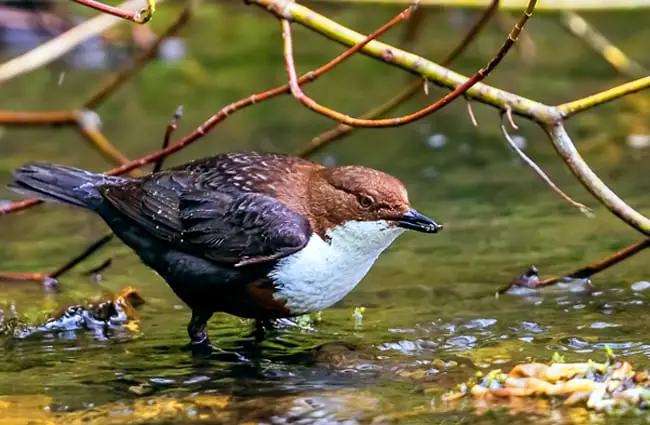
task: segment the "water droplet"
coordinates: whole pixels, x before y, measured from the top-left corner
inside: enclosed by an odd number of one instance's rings
[[[443,147],[447,144],[448,140],[446,136],[442,134],[439,133],[431,135],[427,140],[427,143],[428,147],[434,149],[438,149]]]

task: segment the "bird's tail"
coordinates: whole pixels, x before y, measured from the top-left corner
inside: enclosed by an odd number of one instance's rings
[[[125,178],[108,176],[91,172],[76,168],[61,165],[44,163],[30,163],[19,168],[13,173],[14,182],[8,186],[13,191],[24,195],[37,197],[43,200],[69,204],[93,210],[101,206],[103,198],[97,189],[100,185],[122,182]]]

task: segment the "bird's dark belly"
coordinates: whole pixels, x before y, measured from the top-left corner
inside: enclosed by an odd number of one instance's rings
[[[292,316],[283,303],[273,298],[274,286],[266,277],[275,264],[254,265],[235,268],[231,266],[220,265],[191,254],[180,251],[166,242],[154,238],[142,229],[119,216],[111,214],[102,214],[105,220],[120,239],[137,253],[143,263],[155,271],[166,281],[177,296],[193,310],[199,310],[211,312],[223,312],[246,318],[269,319]]]

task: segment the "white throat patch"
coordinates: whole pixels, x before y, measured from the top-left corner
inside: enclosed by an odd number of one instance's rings
[[[404,229],[390,225],[385,221],[350,221],[328,230],[329,242],[324,241],[321,237],[314,233],[304,249],[280,261],[269,275],[278,286],[275,298],[286,302],[286,307],[294,314],[302,314],[319,311],[331,306],[347,295],[365,276],[379,255],[399,236],[403,233]]]

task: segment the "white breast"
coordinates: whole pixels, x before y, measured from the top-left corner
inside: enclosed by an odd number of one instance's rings
[[[326,233],[330,239],[328,243],[316,234],[312,235],[306,247],[300,251],[281,260],[271,273],[270,276],[278,286],[275,298],[284,301],[293,314],[302,314],[319,311],[331,306],[343,298],[362,280],[378,257],[405,229],[391,226],[386,221],[350,221],[331,229]]]

